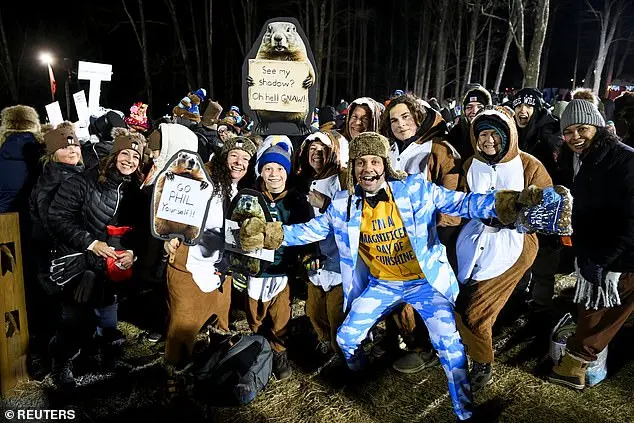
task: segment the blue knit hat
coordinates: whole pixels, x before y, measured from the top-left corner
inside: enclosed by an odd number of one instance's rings
[[[484,116],[476,121],[474,134],[477,138],[480,133],[485,130],[493,130],[500,136],[501,140],[501,151],[505,151],[508,144],[509,135],[508,132],[504,126],[501,121],[492,117],[488,118],[490,116]]]
[[[291,176],[291,156],[290,151],[285,143],[280,143],[273,145],[266,150],[265,150],[258,161],[258,171],[260,175],[265,164],[270,163],[276,163],[282,166],[286,170],[287,176]]]

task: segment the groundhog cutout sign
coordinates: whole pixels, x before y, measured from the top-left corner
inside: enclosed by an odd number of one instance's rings
[[[315,108],[317,83],[318,82],[314,58],[308,41],[298,21],[293,18],[273,18],[265,23],[259,36],[245,59],[242,69],[243,83],[242,97],[244,110],[254,122],[254,133],[261,135],[281,134],[290,135],[305,135],[311,133],[312,112]]]
[[[168,240],[176,237],[181,239],[185,245],[195,245],[198,239],[203,232],[212,191],[210,178],[203,164],[201,157],[195,152],[187,150],[179,150],[157,176],[152,199],[152,235],[162,240]]]
[[[273,219],[264,196],[260,192],[250,189],[241,189],[233,199],[228,210],[228,219],[225,220],[225,250],[229,252],[229,262],[232,272],[241,274],[247,276],[259,276],[274,259],[274,251],[264,249],[251,252],[244,251],[240,246],[239,237],[240,228],[245,219],[253,217],[258,217],[267,222],[272,222]]]

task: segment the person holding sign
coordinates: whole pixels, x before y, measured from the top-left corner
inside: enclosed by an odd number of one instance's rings
[[[519,191],[497,191],[486,194],[464,193],[448,190],[429,182],[424,174],[407,175],[403,172],[394,170],[389,157],[390,149],[388,140],[378,133],[365,132],[356,137],[350,142],[347,191],[338,191],[325,213],[306,223],[283,226],[280,222],[266,223],[257,218],[246,219],[241,228],[241,243],[244,249],[277,248],[275,240],[283,239],[282,246],[301,245],[323,240],[333,233],[340,255],[345,309],[349,313],[337,333],[337,340],[352,374],[342,368],[333,374],[339,383],[354,378],[365,362],[363,349],[358,348],[374,324],[403,302],[411,303],[424,319],[448,380],[449,390],[454,410],[460,421],[472,418],[472,396],[467,374],[467,361],[454,318],[454,302],[458,293],[458,284],[448,263],[444,246],[439,242],[436,230],[437,212],[468,218],[497,218],[508,224],[517,220],[520,203],[531,205],[541,202],[541,191],[537,189]]]
[[[55,238],[56,250],[51,266],[50,281],[62,288],[61,298],[62,304],[61,321],[50,345],[53,358],[53,377],[61,385],[74,385],[71,363],[71,358],[86,342],[90,342],[96,326],[98,344],[103,366],[113,366],[117,343],[121,343],[124,339],[117,327],[117,286],[113,281],[118,281],[130,274],[135,258],[134,250],[138,247],[133,233],[128,230],[137,226],[140,173],[138,169],[142,155],[142,134],[132,134],[123,129],[115,137],[112,152],[97,167],[73,176],[61,185],[48,210],[48,227]]]
[[[463,284],[456,305],[458,327],[471,359],[470,382],[474,392],[491,382],[494,357],[492,341],[492,327],[523,275],[533,263],[537,254],[538,242],[536,233],[520,233],[517,228],[503,224],[497,219],[472,219],[462,228],[457,241],[458,269],[457,278]],[[519,150],[517,130],[510,113],[501,107],[481,111],[472,121],[471,138],[475,155],[464,163],[464,178],[460,184],[466,191],[484,194],[497,189],[508,189],[521,190],[533,185],[542,189],[553,185],[551,179],[542,163],[530,155]]]
[[[246,137],[236,137],[227,140],[219,154],[215,154],[207,165],[212,182],[212,192],[203,233],[195,246],[183,245],[177,237],[164,243],[165,250],[170,256],[167,269],[167,279],[169,306],[169,320],[165,348],[165,357],[167,380],[164,403],[169,406],[174,405],[184,392],[183,380],[177,377],[177,369],[186,365],[191,357],[197,335],[204,324],[213,316],[217,317],[216,325],[219,330],[228,331],[231,296],[231,277],[225,277],[222,262],[224,247],[224,236],[223,229],[226,209],[238,191],[237,184],[247,173],[250,161],[256,152],[256,146]]]

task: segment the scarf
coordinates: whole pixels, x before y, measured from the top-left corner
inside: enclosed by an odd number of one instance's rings
[[[621,302],[618,291],[618,282],[622,273],[611,272],[607,272],[607,274],[600,284],[596,285],[584,279],[577,264],[577,260],[575,259],[576,286],[573,302],[584,306],[586,310],[592,309],[596,310],[600,308],[610,308],[616,306],[621,305]]]

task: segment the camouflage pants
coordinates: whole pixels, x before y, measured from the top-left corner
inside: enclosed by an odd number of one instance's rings
[[[360,370],[364,358],[358,347],[367,336],[371,328],[398,305],[402,303],[409,303],[418,311],[428,329],[433,346],[437,351],[448,381],[449,392],[454,410],[460,420],[471,417],[472,397],[467,375],[467,362],[464,348],[454,320],[454,305],[433,288],[425,279],[400,282],[379,280],[371,276],[368,285],[361,295],[352,302],[350,311],[337,333],[337,341],[346,359],[349,369]]]

